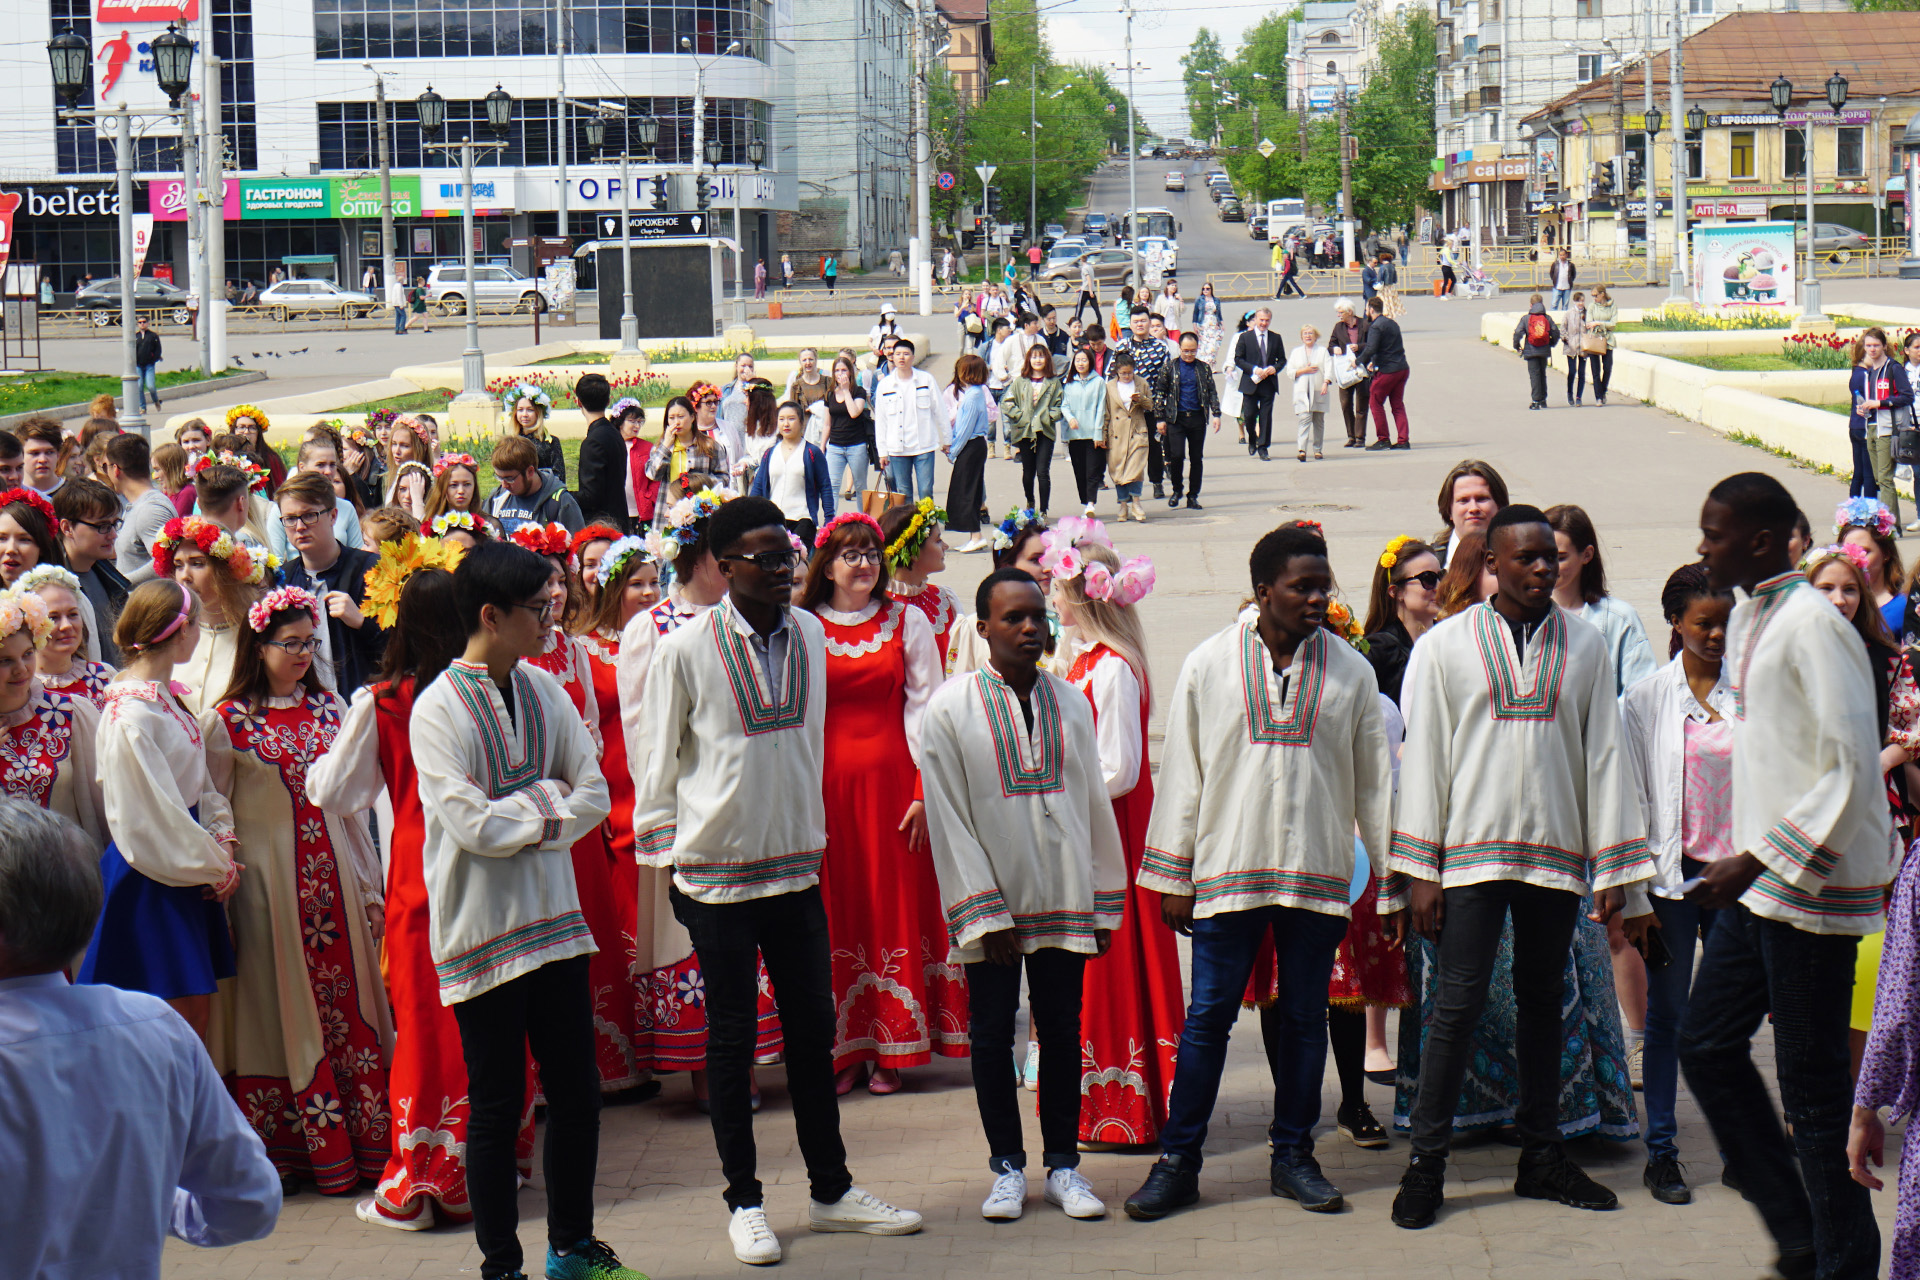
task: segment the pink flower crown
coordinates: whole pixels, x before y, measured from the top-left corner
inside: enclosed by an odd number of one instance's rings
[[[1103,601],[1122,606],[1132,606],[1149,594],[1155,585],[1156,571],[1150,559],[1144,556],[1127,559],[1116,573],[1098,561],[1088,563],[1083,575],[1083,590],[1088,599]]]
[[[839,527],[850,524],[861,524],[871,529],[877,541],[884,545],[884,536],[877,520],[862,511],[849,511],[836,516],[821,529],[814,540],[815,550],[823,548],[834,531]]]
[[[249,628],[259,635],[267,632],[276,613],[294,609],[306,609],[316,628],[322,623],[319,601],[310,591],[294,586],[282,586],[270,592],[250,607],[247,617]]]
[[[1824,564],[1836,559],[1846,559],[1858,570],[1863,580],[1869,577],[1869,556],[1865,549],[1853,543],[1839,543],[1810,549],[1803,557],[1798,566],[1803,573],[1810,577]]]
[[[464,453],[441,453],[434,461],[431,468],[433,476],[437,478],[446,470],[453,466],[464,466],[478,476],[479,467],[472,454]]]

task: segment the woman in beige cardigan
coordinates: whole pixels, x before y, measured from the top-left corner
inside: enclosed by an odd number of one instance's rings
[[[1152,425],[1152,399],[1145,380],[1135,378],[1131,355],[1123,351],[1116,353],[1108,367],[1107,388],[1107,427],[1105,440],[1109,475],[1115,487],[1120,519],[1147,520],[1139,499],[1146,468]]]

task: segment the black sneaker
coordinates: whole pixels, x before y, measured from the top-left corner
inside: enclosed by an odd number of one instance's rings
[[[1165,497],[1163,484],[1159,483],[1155,483],[1152,487],[1152,496],[1156,499],[1162,499]]]
[[[1816,1256],[1812,1246],[1788,1250],[1782,1250],[1777,1257],[1774,1267],[1775,1273],[1782,1280],[1813,1280],[1816,1274]]]
[[[1515,1194],[1520,1197],[1555,1201],[1572,1207],[1593,1210],[1609,1210],[1617,1208],[1617,1198],[1614,1192],[1591,1179],[1556,1146],[1536,1155],[1523,1155],[1516,1175]]]
[[[1366,1103],[1362,1102],[1349,1107],[1343,1106],[1337,1113],[1337,1131],[1348,1138],[1355,1146],[1366,1149],[1386,1148],[1389,1144],[1389,1135]]]
[[[1189,496],[1184,503],[1187,510],[1201,510],[1202,506],[1195,497]]]
[[[1268,451],[1262,448],[1257,455],[1259,460],[1265,462],[1271,460]]]
[[[1156,1162],[1142,1187],[1124,1202],[1124,1211],[1130,1218],[1141,1221],[1156,1221],[1177,1209],[1194,1204],[1198,1201],[1197,1169],[1189,1169],[1181,1156],[1168,1155]]]
[[[1410,450],[1410,442],[1405,441],[1395,443],[1392,447],[1398,450]]]
[[[1270,1189],[1275,1196],[1294,1199],[1310,1212],[1330,1213],[1337,1212],[1344,1206],[1343,1194],[1324,1175],[1310,1149],[1300,1149],[1274,1152],[1270,1168]]]
[[[1675,1156],[1656,1156],[1648,1162],[1643,1174],[1643,1183],[1655,1199],[1665,1204],[1682,1205],[1691,1203],[1692,1197],[1690,1189],[1686,1183],[1682,1166]]]
[[[1391,1210],[1391,1219],[1395,1225],[1408,1229],[1420,1229],[1431,1226],[1444,1199],[1443,1191],[1445,1164],[1441,1158],[1415,1156],[1404,1173]]]

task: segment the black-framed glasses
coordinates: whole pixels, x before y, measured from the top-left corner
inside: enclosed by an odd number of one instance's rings
[[[320,521],[327,513],[320,511],[313,511],[302,513],[282,513],[282,525],[289,527],[307,527]]]
[[[772,573],[792,565],[796,554],[789,548],[782,550],[773,550],[751,554],[731,554],[718,558],[739,562],[751,562],[763,572]]]
[[[292,656],[302,656],[316,653],[320,649],[321,641],[317,636],[284,640],[269,640],[262,643],[275,647]]]
[[[93,529],[104,535],[111,536],[117,533],[123,526],[123,519],[117,518],[104,522],[98,522],[86,520],[76,520],[75,523],[81,524]]]
[[[1395,579],[1395,585],[1404,585],[1408,583],[1417,583],[1429,592],[1436,590],[1442,576],[1441,572],[1437,570],[1429,570],[1416,574],[1412,574],[1402,578]]]
[[[525,609],[535,614],[543,626],[551,624],[554,608],[552,602],[548,601],[537,605],[520,603],[511,606],[517,609]]]
[[[839,561],[849,567],[876,566],[881,562],[882,552],[877,548],[845,548],[838,556]]]

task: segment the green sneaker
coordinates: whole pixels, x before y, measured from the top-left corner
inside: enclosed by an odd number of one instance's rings
[[[562,1256],[549,1247],[546,1264],[547,1280],[649,1280],[642,1273],[622,1265],[609,1246],[597,1239],[590,1237],[575,1246],[571,1252]]]

